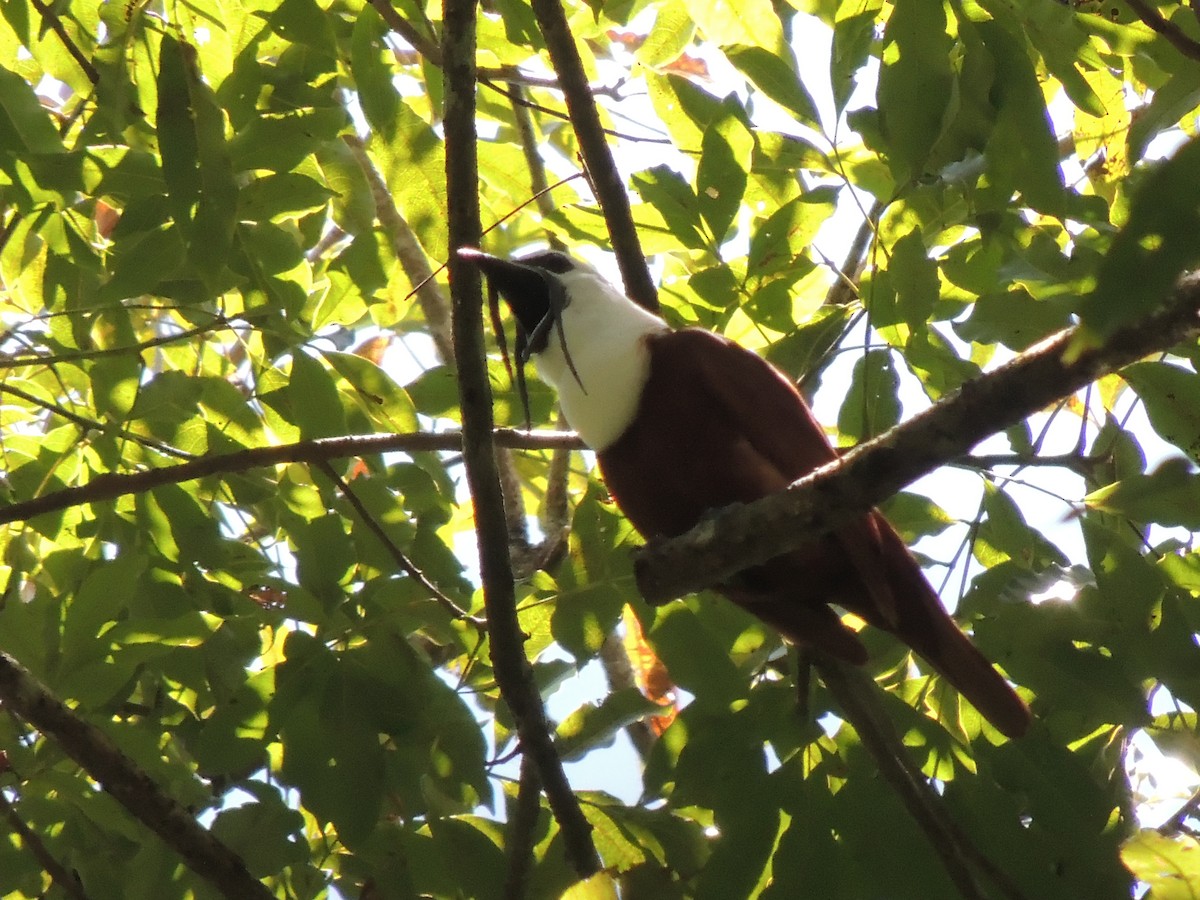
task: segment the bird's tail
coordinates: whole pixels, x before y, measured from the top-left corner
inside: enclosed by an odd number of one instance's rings
[[[990,662],[973,644],[942,606],[940,599],[900,537],[881,515],[873,513],[878,520],[881,553],[896,602],[895,622],[877,621],[869,613],[865,616],[871,623],[894,633],[929,663],[975,706],[978,711],[1001,732],[1010,737],[1019,737],[1026,732],[1032,718],[1028,707]]]

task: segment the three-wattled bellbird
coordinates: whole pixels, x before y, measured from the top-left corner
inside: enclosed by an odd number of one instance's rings
[[[632,301],[586,264],[553,250],[508,260],[465,247],[458,254],[478,267],[518,321],[518,368],[531,356],[542,378],[557,391],[566,420],[595,453],[604,481],[620,509],[647,540],[676,536],[692,529],[706,514],[732,504],[751,502],[778,491],[838,455],[792,382],[764,359],[729,340],[700,328],[671,329],[665,321]],[[1031,719],[1027,706],[942,607],[938,596],[898,534],[876,510],[819,539],[739,574],[716,590],[791,639],[860,665],[867,660],[866,648],[830,605],[835,603],[900,638],[945,677],[999,730],[1012,738],[1024,734]]]

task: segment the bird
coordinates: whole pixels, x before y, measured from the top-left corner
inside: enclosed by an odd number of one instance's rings
[[[456,253],[486,276],[495,321],[498,295],[508,305],[517,323],[518,371],[531,358],[542,380],[556,391],[566,421],[594,453],[601,475],[617,506],[645,540],[680,536],[723,507],[762,499],[839,456],[791,379],[759,355],[716,333],[697,327],[676,328],[627,297],[587,263],[553,249],[509,259],[464,246]],[[1012,739],[1026,733],[1032,717],[1028,706],[954,621],[903,540],[880,512],[875,509],[833,532],[763,564],[742,571],[715,589],[798,645],[813,647],[858,666],[869,659],[863,643],[834,608],[835,604],[900,639],[942,675],[999,731]]]

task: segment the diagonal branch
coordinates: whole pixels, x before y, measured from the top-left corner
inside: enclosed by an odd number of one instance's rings
[[[88,900],[88,896],[75,873],[67,869],[49,850],[40,836],[26,824],[1,790],[0,792],[0,813],[4,816],[13,832],[19,837],[23,845],[37,860],[51,880],[65,895],[73,900]]]
[[[121,751],[108,735],[70,710],[29,672],[8,654],[0,653],[0,698],[7,709],[56,741],[60,747],[131,814],[148,827],[181,856],[192,870],[215,886],[224,897],[242,900],[272,900],[275,894],[249,874],[241,857],[197,822],[193,816]]]
[[[1167,349],[1200,332],[1200,273],[1181,277],[1169,302],[1158,311],[1114,333],[1102,346],[1078,349],[1076,329],[1054,335],[997,370],[964,385],[958,392],[899,426],[799,480],[782,492],[753,503],[728,508],[680,537],[645,547],[634,564],[639,589],[650,603],[661,603],[718,583],[744,569],[785,553],[851,520],[919,478],[959,458],[985,438],[1004,429],[1094,381],[1145,356]]]
[[[814,649],[812,657],[826,687],[841,708],[843,716],[853,727],[884,778],[929,840],[931,846],[940,859],[947,874],[965,900],[982,900],[992,895],[983,889],[978,876],[983,875],[990,879],[1008,900],[1023,900],[1023,895],[1010,878],[985,856],[950,816],[941,797],[912,762],[890,719],[880,705],[874,684],[861,670]]]
[[[207,455],[179,465],[165,466],[127,474],[104,473],[79,486],[49,493],[29,500],[0,507],[0,525],[29,519],[39,515],[146,491],[165,484],[176,484],[214,475],[246,471],[255,468],[297,462],[316,464],[342,458],[385,452],[457,451],[462,447],[462,433],[457,431],[432,433],[422,432],[391,434],[354,435],[305,441],[290,444],[251,448],[224,454]],[[582,443],[574,433],[545,431],[533,432],[497,429],[492,439],[498,447],[533,449],[583,448]]]
[[[504,506],[492,440],[493,418],[483,330],[483,300],[480,274],[473,266],[452,253],[449,263],[453,307],[454,339],[463,429],[463,456],[474,512],[493,669],[502,696],[512,712],[523,750],[535,767],[562,836],[568,860],[579,875],[585,878],[599,870],[600,861],[591,836],[591,826],[583,815],[552,742],[545,710],[524,651],[525,636],[518,621]],[[443,0],[444,39],[442,49],[446,82],[444,116],[450,247],[477,246],[480,236],[475,90],[476,0]]]
[[[560,0],[532,0],[532,7],[545,40],[563,93],[593,189],[603,211],[611,242],[628,296],[647,309],[658,310],[657,290],[648,270],[634,223],[626,189],[607,142],[594,98],[590,90],[581,59]]]
[[[1143,23],[1170,43],[1184,56],[1195,61],[1200,61],[1200,43],[1190,36],[1175,23],[1167,19],[1146,0],[1125,0],[1129,6]]]
[[[316,464],[326,476],[337,485],[367,528],[372,532],[385,548],[399,567],[426,591],[457,620],[466,622],[478,629],[484,628],[486,624],[483,620],[471,615],[437,587],[414,562],[405,555],[387,533],[379,522],[365,506],[347,481],[341,477],[327,460]]]

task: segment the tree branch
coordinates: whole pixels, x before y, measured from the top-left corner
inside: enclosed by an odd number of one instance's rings
[[[88,900],[88,896],[79,881],[49,850],[39,835],[32,831],[20,816],[4,794],[0,790],[0,811],[8,821],[9,826],[50,877],[53,884],[73,900]]]
[[[238,900],[273,900],[275,894],[249,874],[241,857],[198,824],[193,816],[123,753],[106,733],[74,714],[10,655],[0,652],[0,698],[6,708],[57,742],[59,746],[130,813],[179,854],[192,870],[215,886],[225,897]]]
[[[1114,333],[1103,346],[1077,349],[1075,329],[1067,330],[1046,340],[995,371],[964,385],[959,391],[909,420],[797,481],[783,491],[759,501],[726,509],[680,537],[647,546],[634,561],[638,587],[650,603],[661,603],[718,583],[750,566],[760,564],[831,531],[879,503],[913,481],[961,457],[981,440],[1014,424],[1051,403],[1144,356],[1166,349],[1200,331],[1200,275],[1192,274],[1178,280],[1172,298],[1160,310]]]
[[[1177,25],[1164,17],[1145,0],[1126,0],[1128,5],[1145,25],[1160,35],[1175,47],[1184,57],[1200,62],[1200,43],[1193,39]]]
[[[26,501],[0,507],[0,525],[18,521],[84,504],[114,499],[125,495],[144,492],[161,485],[182,483],[204,477],[296,462],[315,464],[341,458],[387,452],[455,451],[462,449],[462,432],[448,432],[356,435],[312,440],[283,445],[250,448],[225,454],[207,455],[176,466],[165,466],[128,474],[105,473],[82,485],[54,492]],[[527,432],[498,428],[492,437],[496,445],[510,448],[533,449],[582,448],[583,444],[573,432]]]
[[[451,334],[449,304],[435,279],[435,274],[419,241],[406,220],[399,211],[385,181],[368,154],[362,140],[355,135],[344,135],[343,139],[349,148],[369,184],[375,206],[376,217],[390,238],[396,256],[409,280],[422,311],[438,353],[444,363],[453,365],[453,346]]]
[[[514,717],[523,751],[535,766],[564,841],[567,857],[580,877],[588,877],[601,867],[591,836],[591,826],[584,817],[552,743],[545,711],[524,650],[524,637],[517,614],[503,502],[492,443],[493,415],[483,333],[483,298],[479,271],[452,252],[449,262],[454,328],[454,339],[463,427],[463,456],[475,517],[482,581],[488,621],[491,658],[497,684]],[[476,0],[443,0],[444,37],[442,51],[446,83],[444,117],[450,248],[477,246],[480,236],[475,93]]]
[[[617,259],[627,295],[642,306],[654,312],[658,309],[657,290],[649,272],[637,233],[624,183],[612,157],[574,38],[570,31],[560,0],[531,0],[534,13],[547,45],[568,109],[592,186],[604,214],[612,247]]]
[[[540,810],[540,784],[536,767],[532,763],[532,758],[527,755],[522,758],[517,794],[514,805],[510,813],[506,833],[505,848],[508,866],[503,891],[504,900],[523,900],[528,894],[529,873],[532,867],[538,815]]]
[[[354,492],[349,483],[338,474],[327,460],[316,464],[332,482],[337,485],[365,525],[384,546],[400,568],[426,591],[456,619],[469,623],[478,629],[484,628],[487,623],[462,609],[454,600],[445,594],[404,554]]]
[[[942,799],[911,761],[889,718],[880,705],[873,682],[857,668],[846,664],[818,650],[812,650],[810,656],[820,673],[823,682],[842,710],[844,717],[853,727],[881,773],[928,839],[951,880],[965,900],[984,900],[989,896],[978,880],[976,870],[990,878],[1009,900],[1023,900],[1019,888],[980,851],[950,816]]]
[[[96,67],[80,48],[67,32],[53,6],[40,0],[32,0],[32,4],[42,17],[44,23],[50,27],[58,37],[71,57],[75,60],[93,86],[99,85],[100,75]]]

